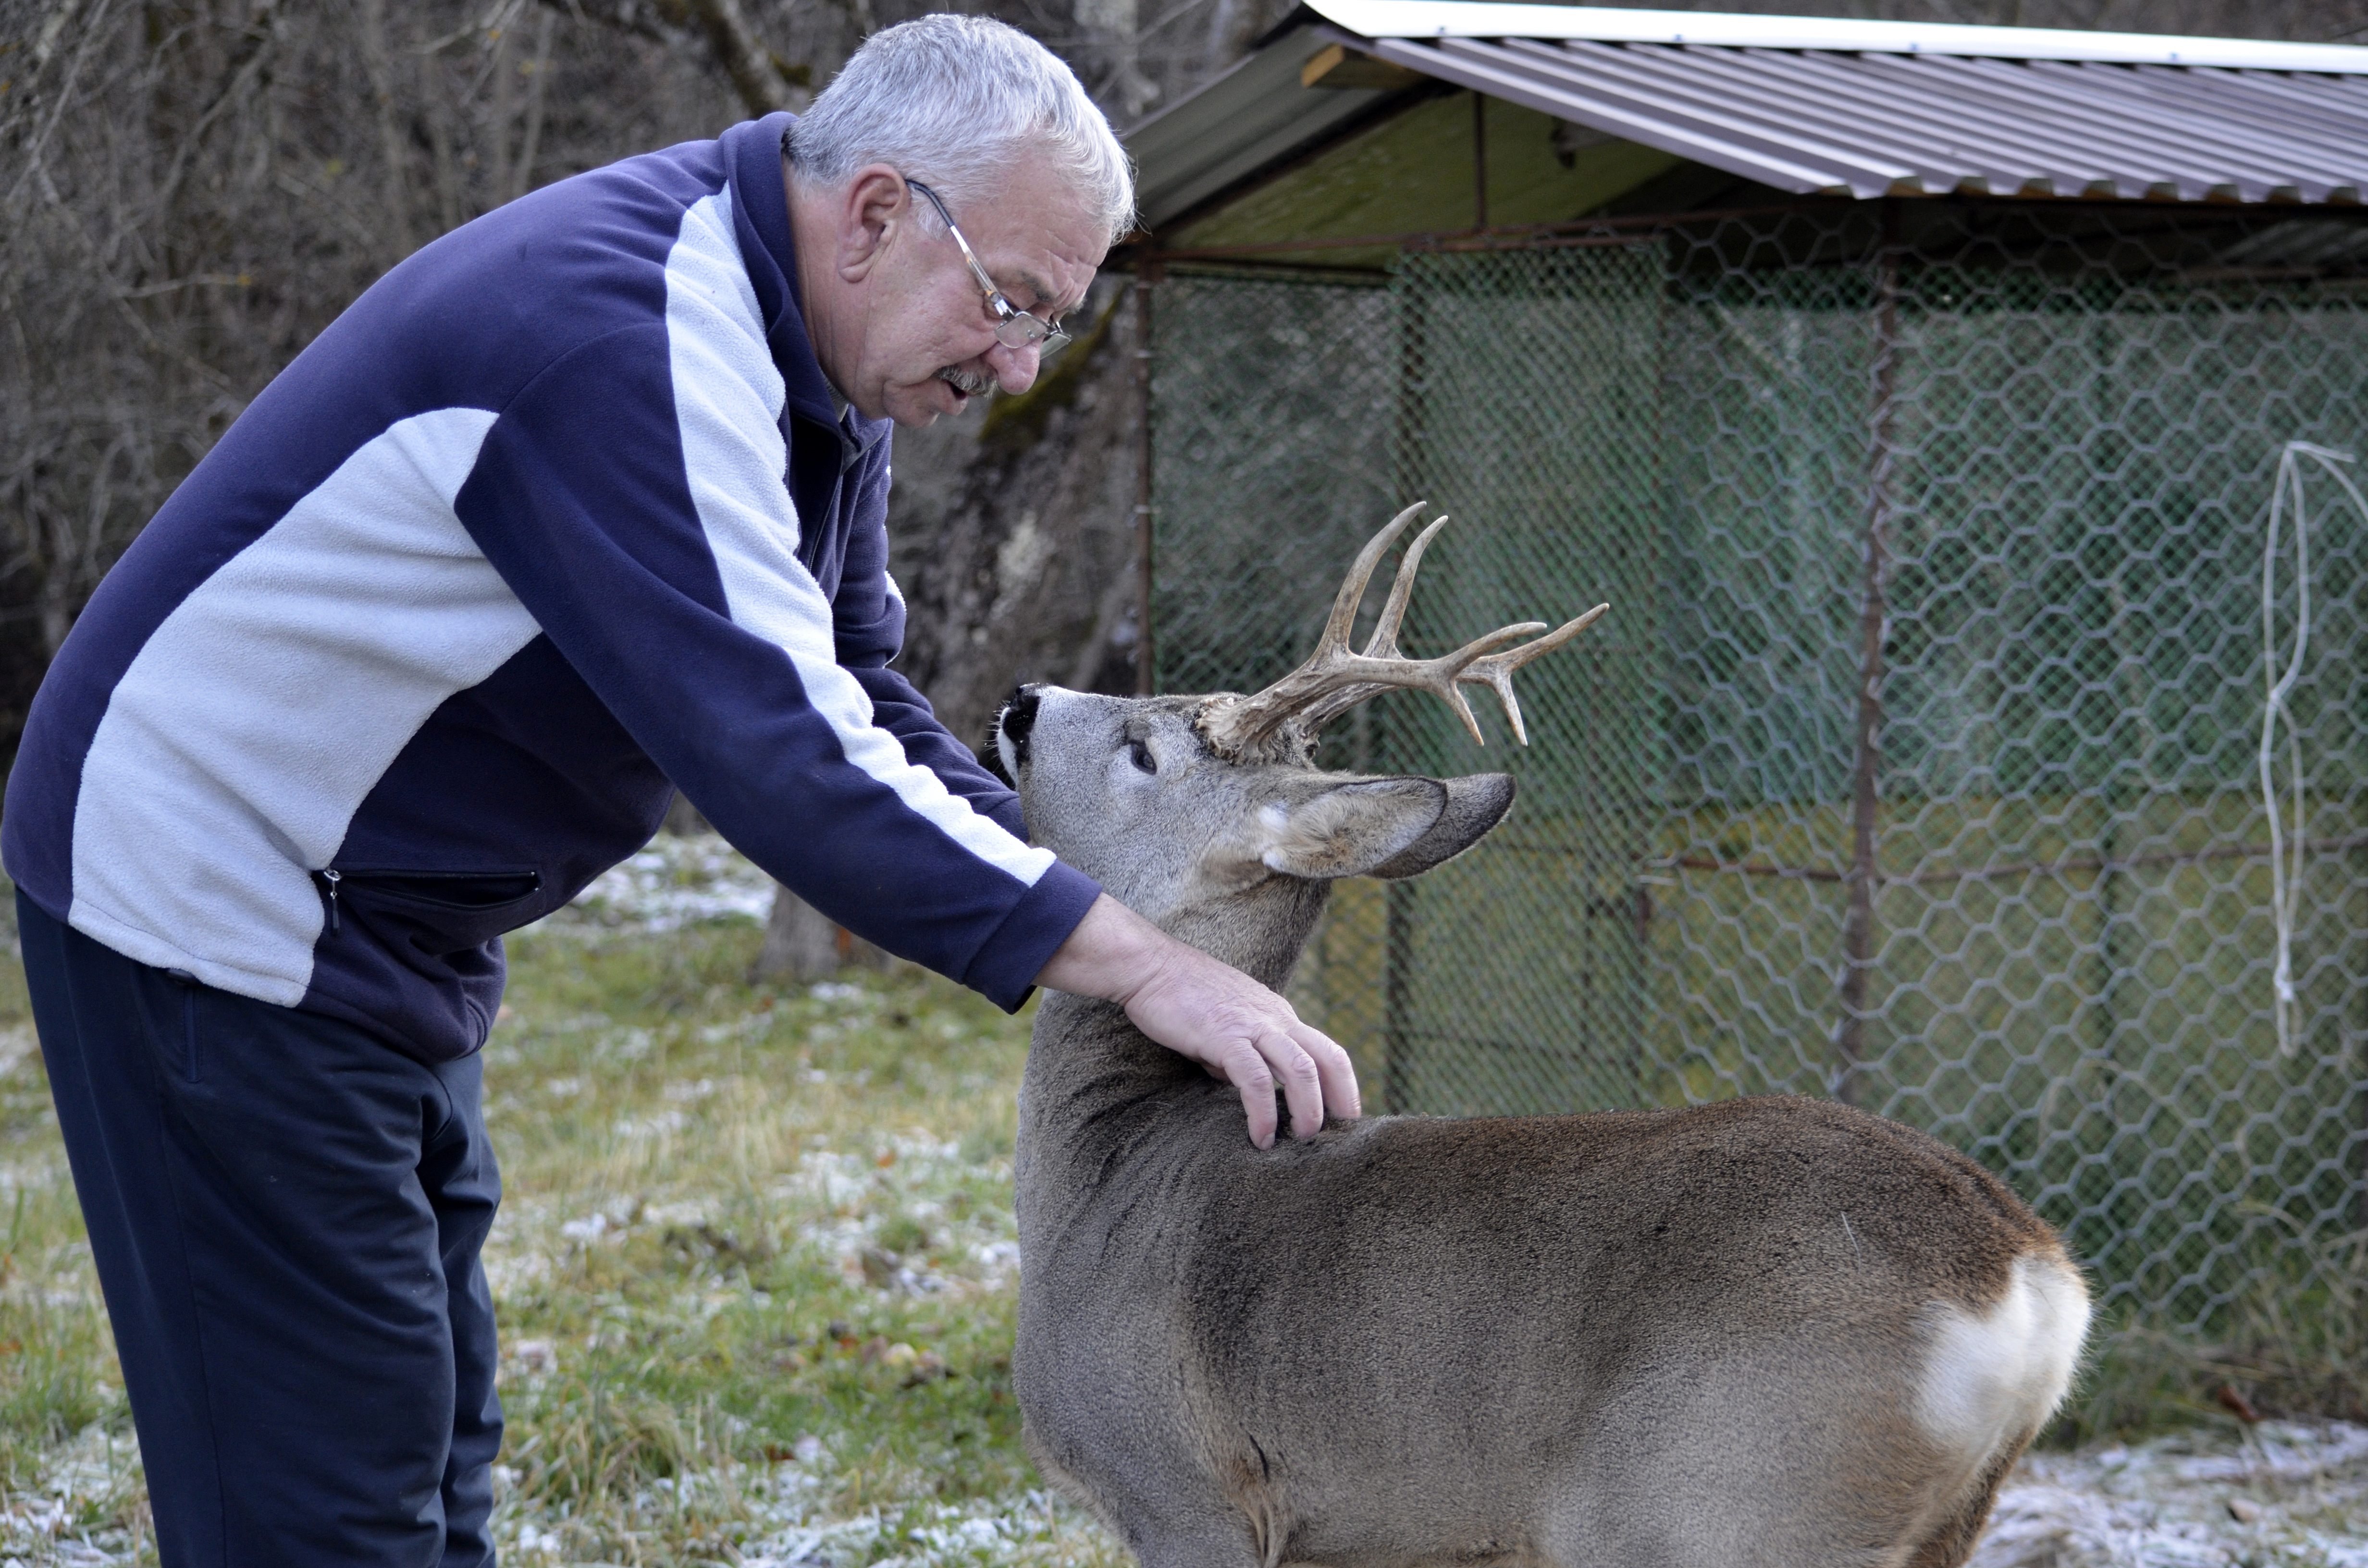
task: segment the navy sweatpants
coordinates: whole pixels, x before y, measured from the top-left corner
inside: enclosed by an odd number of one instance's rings
[[[165,1568],[461,1568],[492,1563],[490,1470],[501,1436],[491,1296],[478,1258],[500,1191],[483,1122],[477,1058],[430,1068],[338,1021],[233,995],[135,963],[49,917],[20,895],[17,905],[36,1023],[131,1404]]]

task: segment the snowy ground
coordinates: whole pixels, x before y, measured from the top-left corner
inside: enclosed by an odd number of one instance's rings
[[[1972,1568],[2368,1568],[2368,1427],[2267,1423],[2241,1438],[2195,1433],[2028,1459],[2002,1492],[1993,1523],[1972,1559]],[[1081,1525],[1035,1494],[935,1512],[930,1519],[818,1521],[808,1515],[809,1475],[829,1457],[802,1450],[797,1461],[747,1478],[690,1477],[692,1488],[737,1480],[779,1522],[742,1560],[746,1568],[822,1568],[837,1562],[882,1562],[882,1535],[895,1529],[898,1568],[1059,1562],[1073,1555]],[[12,1494],[0,1519],[0,1568],[129,1564],[136,1560],[128,1539],[79,1533],[74,1522],[108,1512],[108,1501],[137,1483],[136,1459],[96,1430],[64,1449],[38,1484]],[[527,1561],[549,1562],[530,1538],[513,1542]]]
[[[562,931],[573,929],[629,930],[657,934],[707,920],[743,917],[763,923],[770,910],[774,883],[718,835],[660,834],[640,851],[595,880],[570,904],[529,929]]]
[[[2132,1446],[2112,1445],[2070,1453],[2030,1456],[2003,1490],[1989,1530],[1970,1561],[1978,1568],[2368,1568],[2368,1427],[2340,1423],[2321,1426],[2270,1422],[2236,1438],[2190,1432]]]

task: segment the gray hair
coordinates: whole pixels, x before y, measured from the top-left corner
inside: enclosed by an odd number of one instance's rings
[[[1018,162],[1048,159],[1064,173],[1112,243],[1133,226],[1133,171],[1111,128],[1067,65],[1026,34],[985,17],[937,14],[886,28],[867,40],[795,125],[790,139],[791,158],[800,176],[827,187],[842,185],[867,164],[886,164],[938,190],[952,206],[993,198]]]

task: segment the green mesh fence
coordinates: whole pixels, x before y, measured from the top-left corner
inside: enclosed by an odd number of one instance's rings
[[[1516,815],[1472,854],[1415,882],[1344,884],[1294,984],[1304,1007],[1351,1048],[1387,1108],[1454,1114],[1677,1104],[1750,1092],[1831,1094],[1931,1130],[1998,1169],[2069,1234],[2112,1301],[2202,1333],[2262,1282],[2323,1283],[2368,1227],[2368,527],[2323,477],[2308,481],[2310,639],[2292,704],[2306,846],[2290,946],[2296,1001],[2283,1046],[2274,1020],[2271,826],[2260,794],[2266,522],[2281,450],[2297,439],[2356,450],[2368,436],[2368,288],[2324,264],[2368,255],[2368,226],[2342,218],[2079,204],[1928,201],[1810,206],[1610,229],[1520,249],[1406,251],[1385,279],[1174,275],[1156,290],[1154,415],[1157,676],[1161,690],[1254,689],[1297,663],[1354,549],[1403,503],[1421,497],[1457,517],[1427,558],[1405,642],[1432,653],[1494,625],[1614,606],[1598,628],[1520,676],[1531,745],[1519,749],[1488,710],[1484,751],[1435,699],[1395,694],[1337,724],[1326,765],[1517,775]],[[2290,517],[2273,628],[2290,652],[2297,610]]]

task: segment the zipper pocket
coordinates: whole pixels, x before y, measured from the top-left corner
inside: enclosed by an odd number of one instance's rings
[[[539,892],[542,882],[538,870],[455,871],[353,869],[322,873],[335,890],[356,901],[390,901],[456,912],[472,912],[510,905]]]
[[[541,912],[543,882],[539,869],[516,868],[467,871],[347,867],[313,872],[327,906],[324,937],[337,937],[347,919],[355,925],[356,939],[396,949],[440,957],[482,945],[525,923],[527,916]]]

